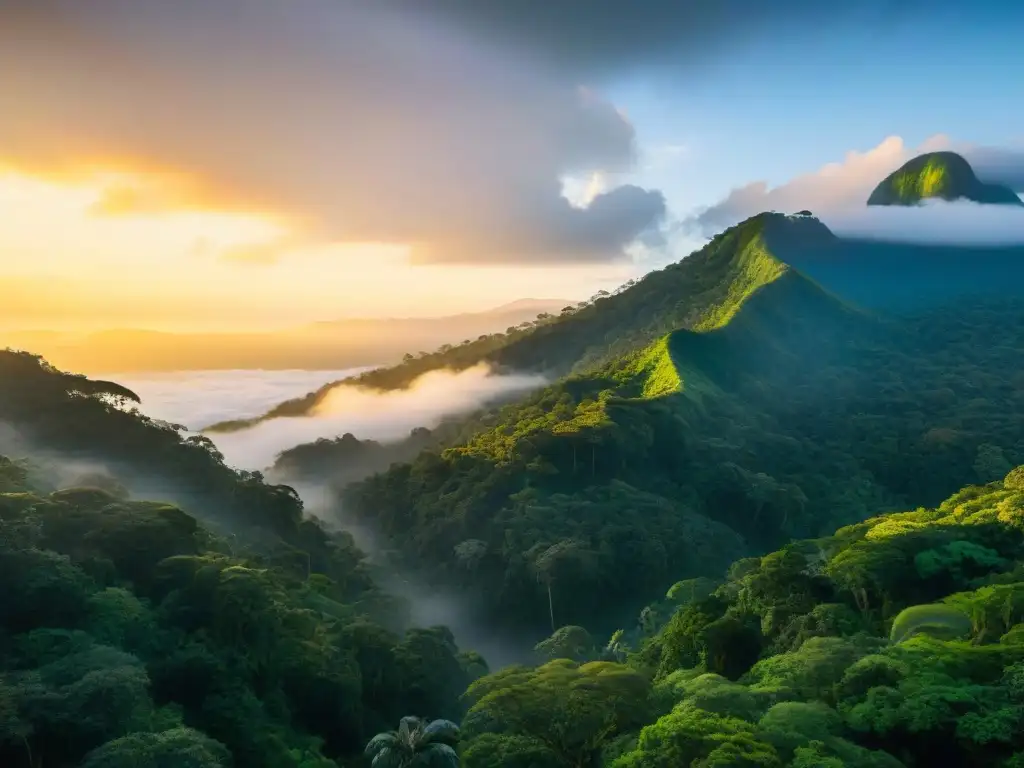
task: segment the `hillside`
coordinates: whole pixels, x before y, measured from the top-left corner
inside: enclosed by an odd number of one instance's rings
[[[535,371],[555,378],[572,373],[592,371],[611,360],[632,354],[675,330],[696,328],[716,306],[726,300],[737,270],[749,248],[761,247],[775,259],[852,304],[893,315],[922,311],[965,299],[1014,299],[1024,275],[1024,247],[923,246],[838,238],[814,217],[762,213],[716,236],[703,249],[612,294],[526,327],[458,346],[406,358],[400,365],[373,370],[340,382],[333,382],[308,395],[281,403],[260,418],[207,426],[209,432],[241,429],[267,418],[301,416],[310,413],[331,389],[342,383],[388,390],[405,387],[423,373],[441,368],[461,370],[484,361],[498,370]]]
[[[14,768],[44,766],[251,766],[255,768],[326,768],[357,759],[368,739],[414,710],[457,719],[464,708],[458,697],[468,683],[487,669],[483,658],[459,650],[447,628],[410,629],[406,602],[382,591],[350,533],[331,530],[307,514],[292,488],[265,484],[259,474],[230,470],[207,440],[183,437],[176,428],[133,411],[134,394],[116,385],[62,372],[30,354],[0,351],[0,453],[0,478],[0,682],[0,764]]]
[[[43,355],[56,366],[85,373],[233,369],[321,369],[334,370],[397,363],[408,350],[433,349],[500,332],[535,320],[538,314],[556,313],[572,302],[555,299],[524,299],[485,311],[438,317],[343,319],[266,332],[233,333],[217,332],[170,332],[141,329],[114,329],[85,333],[42,331],[0,331],[0,345],[21,348]]]
[[[914,205],[928,199],[940,199],[950,201],[960,199],[986,204],[1024,205],[1018,196],[1010,189],[1001,185],[981,182],[968,162],[957,153],[945,151],[922,154],[910,160],[879,183],[868,198],[867,205]]]
[[[401,365],[374,370],[349,379],[345,383],[382,389],[403,388],[425,372],[441,368],[461,370],[485,361],[498,370],[534,371],[557,377],[576,371],[592,370],[609,361],[632,353],[674,330],[690,328],[707,321],[707,314],[716,307],[727,316],[737,297],[729,295],[734,279],[748,279],[735,273],[754,263],[754,253],[764,249],[764,231],[776,223],[775,230],[801,224],[778,214],[762,214],[719,235],[697,253],[606,296],[601,296],[581,307],[568,307],[558,316],[539,320],[531,326],[495,335],[451,348],[417,356],[408,355]],[[339,383],[331,383],[303,397],[281,403],[260,419],[212,425],[205,430],[210,432],[242,428],[262,419],[307,414]],[[764,278],[753,275],[749,278],[755,282]]]
[[[14,768],[48,765],[309,768],[366,765],[358,752],[371,737],[413,711],[462,721],[441,724],[463,768],[553,768],[705,765],[780,768],[923,768],[934,765],[1019,768],[1024,748],[1024,465],[1007,471],[988,450],[978,470],[992,481],[966,487],[931,507],[881,514],[759,556],[717,562],[710,577],[678,580],[605,637],[565,623],[535,647],[536,665],[515,665],[489,674],[478,655],[459,652],[443,627],[394,634],[364,617],[365,580],[328,577],[312,560],[269,557],[244,537],[224,537],[174,505],[129,499],[112,477],[104,488],[48,486],[54,463],[0,460],[0,572],[5,590],[0,615],[0,764]],[[542,575],[557,597],[591,561],[581,539],[545,551]],[[456,553],[465,569],[479,569],[480,546],[463,546]],[[638,527],[623,547],[658,546]],[[50,372],[55,390],[88,383]],[[669,560],[664,571],[684,577],[689,563]],[[333,557],[357,563],[358,553],[341,549]],[[664,512],[650,502],[637,517]],[[533,517],[541,525],[550,507]]]
[[[933,507],[881,515],[813,539],[795,541],[767,555],[737,561],[714,579],[681,580],[608,642],[578,626],[564,626],[537,646],[539,666],[502,670],[472,683],[467,694],[472,705],[463,722],[463,768],[607,766],[613,768],[699,766],[760,766],[764,768],[923,768],[937,766],[1018,768],[1024,754],[1024,466],[989,484],[964,488]]]
[[[571,340],[588,319],[614,313],[627,299],[640,310],[669,295],[694,297],[686,308],[674,303],[675,318],[638,312],[622,330],[630,354],[601,357],[532,397],[465,427],[459,440],[349,487],[343,494],[345,511],[389,537],[403,557],[437,579],[476,596],[482,616],[512,626],[578,623],[603,631],[637,608],[637,596],[665,588],[671,575],[706,575],[740,553],[754,553],[906,504],[936,503],[955,489],[1024,460],[1019,332],[1024,319],[1024,302],[1002,296],[1004,283],[949,312],[943,300],[877,315],[855,308],[774,255],[772,243],[793,234],[787,218],[767,214],[729,231],[699,254],[625,292],[533,334],[562,338],[572,358]],[[532,350],[525,339],[494,353],[505,362]],[[824,237],[820,223],[803,219],[798,225]],[[618,350],[618,338],[589,348]],[[850,278],[834,270],[831,287]],[[671,282],[685,267],[690,280]],[[474,552],[465,563],[457,553]]]

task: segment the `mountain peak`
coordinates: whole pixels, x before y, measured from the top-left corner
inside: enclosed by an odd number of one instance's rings
[[[922,154],[912,159],[884,179],[874,190],[868,198],[867,205],[916,205],[929,198],[936,198],[949,201],[963,199],[986,204],[1024,205],[1018,196],[1009,188],[996,184],[986,184],[979,180],[969,162],[956,152],[941,151]]]

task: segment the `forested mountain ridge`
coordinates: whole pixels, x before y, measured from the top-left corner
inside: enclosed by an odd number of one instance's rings
[[[380,389],[403,388],[425,372],[443,368],[459,371],[484,361],[498,370],[533,371],[557,377],[576,371],[588,371],[643,347],[670,332],[716,322],[708,313],[721,312],[724,320],[735,307],[737,297],[768,278],[772,270],[785,270],[768,252],[765,242],[766,231],[804,224],[778,214],[761,214],[717,236],[707,246],[689,257],[627,285],[614,294],[596,297],[592,302],[576,307],[566,307],[560,315],[540,318],[534,325],[505,334],[497,334],[466,344],[407,359],[397,366],[369,371],[345,382]],[[306,396],[282,403],[260,418],[307,415],[337,383],[331,383]],[[261,419],[210,426],[207,431],[241,428]]]
[[[407,560],[477,597],[489,619],[517,625],[576,623],[603,630],[638,608],[637,596],[665,588],[672,571],[694,576],[711,573],[740,552],[754,553],[906,504],[936,503],[960,486],[993,477],[1024,458],[1019,329],[1024,323],[1024,304],[1014,292],[1023,263],[1012,248],[994,252],[991,275],[1002,274],[949,312],[948,299],[957,274],[953,261],[923,302],[903,305],[901,290],[885,291],[874,310],[860,309],[841,295],[845,281],[865,295],[869,281],[850,259],[836,269],[824,255],[837,241],[815,218],[763,214],[719,236],[708,248],[676,265],[688,275],[671,311],[639,316],[626,325],[625,355],[612,340],[605,363],[598,358],[538,393],[466,428],[459,442],[351,486],[344,494],[346,510],[388,535]],[[608,313],[627,299],[639,310],[668,302],[667,271],[532,334],[571,337],[572,325]],[[867,261],[881,286],[886,266],[901,270],[932,251],[890,248],[883,244]],[[774,254],[784,248],[815,273],[814,253],[824,265],[815,281]],[[531,347],[529,338],[501,349],[503,362]],[[810,240],[816,245],[802,252],[796,245]],[[961,258],[959,273],[975,266]]]
[[[405,387],[425,372],[440,369],[461,370],[483,362],[497,370],[532,371],[555,377],[591,371],[624,356],[630,356],[669,333],[683,329],[698,330],[720,304],[728,320],[733,290],[743,295],[743,286],[762,278],[745,271],[757,264],[781,271],[795,270],[833,295],[853,304],[892,315],[921,310],[969,297],[1014,297],[1024,274],[1024,247],[925,246],[838,238],[814,216],[762,213],[720,233],[700,250],[617,291],[576,307],[566,307],[560,316],[544,316],[530,326],[414,357],[410,355],[398,366],[370,371],[342,382],[385,390]],[[332,382],[305,396],[281,403],[259,418],[210,425],[211,432],[245,428],[264,419],[308,415],[339,382]],[[751,258],[756,251],[764,254],[764,260]]]

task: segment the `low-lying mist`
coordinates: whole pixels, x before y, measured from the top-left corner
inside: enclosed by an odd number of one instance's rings
[[[970,246],[1005,246],[1024,245],[1024,206],[981,204],[966,200],[948,201],[933,199],[915,206],[868,206],[816,211],[819,218],[839,237],[933,245]]]
[[[408,619],[411,626],[425,627],[443,625],[451,630],[460,649],[476,651],[484,657],[492,670],[515,663],[528,663],[534,660],[532,648],[541,638],[492,629],[474,617],[470,600],[452,588],[432,585],[424,581],[421,575],[405,567],[372,527],[347,515],[334,489],[324,484],[305,482],[288,483],[300,494],[307,512],[321,519],[330,526],[338,526],[351,534],[356,544],[366,555],[374,581],[381,589],[405,601],[408,608]]]
[[[473,411],[496,399],[519,392],[526,392],[544,385],[545,377],[529,374],[496,374],[484,363],[459,372],[447,370],[431,371],[418,378],[406,389],[385,392],[351,385],[340,385],[331,390],[310,416],[270,419],[242,431],[209,434],[229,465],[242,469],[261,470],[271,465],[279,452],[297,445],[351,433],[359,438],[388,442],[400,441],[415,427],[435,428],[443,418]]]
[[[194,431],[216,422],[257,417],[283,401],[317,389],[325,384],[356,375],[367,368],[341,370],[218,370],[111,374],[104,376],[137,393],[143,401],[142,412],[151,417],[183,425]]]

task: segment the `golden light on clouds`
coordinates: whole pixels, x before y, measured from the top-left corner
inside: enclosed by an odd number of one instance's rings
[[[271,214],[211,208],[203,196],[188,198],[201,187],[173,172],[115,170],[84,162],[53,173],[34,174],[0,163],[0,207],[5,221],[0,233],[0,290],[6,298],[0,313],[0,328],[44,328],[82,330],[127,326],[187,330],[277,328],[336,317],[437,315],[484,309],[525,296],[582,296],[632,277],[632,265],[551,267],[410,265],[408,246],[382,243],[315,244],[288,227],[289,219]]]

